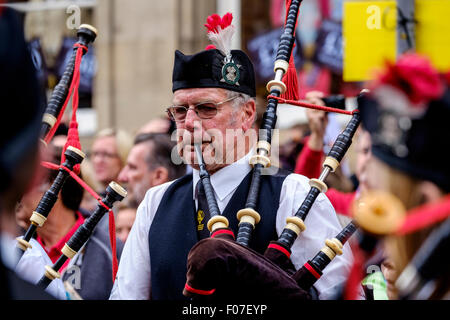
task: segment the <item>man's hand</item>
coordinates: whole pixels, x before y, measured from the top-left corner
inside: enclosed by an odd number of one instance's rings
[[[323,139],[325,134],[325,130],[328,123],[328,118],[326,112],[319,110],[310,109],[306,109],[306,114],[308,119],[309,125],[311,131],[311,135],[308,142],[308,145],[311,150],[318,151],[323,149]],[[306,94],[306,102],[310,103],[323,106],[325,105],[322,99],[324,95],[322,92],[316,91],[311,91]]]

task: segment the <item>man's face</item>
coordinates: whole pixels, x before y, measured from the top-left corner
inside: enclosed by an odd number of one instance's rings
[[[200,119],[193,109],[188,110],[184,121],[177,122],[177,132],[178,152],[185,162],[192,165],[195,169],[199,169],[194,148],[194,143],[201,143],[205,163],[208,171],[212,173],[239,159],[239,155],[243,156],[241,151],[244,147],[241,142],[245,132],[251,128],[256,112],[255,105],[253,101],[237,108],[233,106],[233,100],[219,105],[217,113],[213,118],[207,119]],[[205,102],[219,103],[228,99],[227,93],[224,89],[210,88],[196,88],[192,89],[182,89],[175,92],[173,98],[173,105],[179,105],[193,108],[194,105]]]
[[[91,152],[92,154],[91,158],[96,178],[100,182],[105,185],[114,180],[116,180],[122,166],[121,161],[117,152],[117,148],[116,143],[114,137],[106,136],[108,137],[101,137],[95,140],[92,146]]]
[[[133,146],[127,158],[127,163],[120,173],[118,178],[119,182],[127,184],[128,200],[138,206],[143,199],[147,190],[153,186],[152,180],[152,171],[150,171],[146,160],[152,148],[149,143],[143,143]]]

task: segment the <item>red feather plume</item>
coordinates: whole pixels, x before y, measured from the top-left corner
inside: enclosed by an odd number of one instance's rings
[[[214,14],[210,15],[207,19],[207,23],[203,25],[208,29],[208,32],[218,33],[219,31],[218,26],[219,28],[219,25],[222,30],[226,28],[231,25],[231,24],[233,17],[231,13],[227,13],[221,18],[218,14]]]
[[[375,84],[375,88],[384,84],[388,84],[399,89],[405,93],[414,105],[432,100],[440,97],[443,92],[443,88],[439,73],[433,67],[427,57],[414,53],[409,53],[401,56],[395,64],[387,61],[385,70],[380,76],[378,80]]]

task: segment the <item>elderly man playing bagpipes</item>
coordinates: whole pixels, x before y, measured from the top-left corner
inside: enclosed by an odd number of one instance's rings
[[[182,300],[191,294],[210,295],[216,291],[192,287],[187,283],[188,257],[192,248],[216,237],[224,236],[231,238],[227,242],[242,249],[243,256],[262,255],[270,243],[282,233],[286,218],[291,217],[301,205],[310,188],[306,177],[274,169],[274,174],[264,174],[269,162],[268,153],[271,132],[276,122],[276,109],[270,108],[265,114],[266,143],[259,141],[257,148],[254,143],[242,143],[251,131],[256,117],[255,94],[255,77],[252,63],[243,51],[230,49],[231,38],[234,31],[231,14],[227,14],[222,18],[217,15],[210,16],[207,21],[208,35],[214,45],[196,54],[186,55],[176,50],[173,73],[173,105],[166,110],[177,125],[178,153],[184,161],[191,164],[194,170],[192,174],[150,189],[138,209],[136,219],[125,245],[116,279],[110,299],[135,299]],[[298,269],[321,249],[326,238],[332,238],[342,230],[334,210],[327,197],[318,194],[305,222],[307,227],[297,239],[290,250],[290,259],[286,264],[291,272]],[[292,296],[298,299],[310,299],[312,295],[322,299],[334,298],[336,285],[345,282],[352,260],[351,248],[346,244],[343,248],[343,254],[336,257],[314,286],[314,290],[300,290],[287,273],[274,263],[268,262],[259,275],[264,283],[264,274],[268,272],[280,281],[294,287]],[[296,20],[300,1],[292,1],[295,13],[290,13],[287,20],[291,30]],[[277,73],[274,85],[276,92],[284,84],[280,81],[286,70]],[[290,51],[285,56],[282,68],[289,64]],[[269,288],[263,298],[277,292]],[[233,136],[227,136],[231,131]]]

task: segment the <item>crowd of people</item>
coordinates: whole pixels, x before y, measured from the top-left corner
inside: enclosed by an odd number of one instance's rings
[[[61,267],[62,279],[55,279],[45,292],[34,285],[43,274],[43,266],[55,263],[61,255],[65,244],[99,203],[70,176],[65,182],[44,226],[38,229],[31,245],[18,264],[11,252],[15,237],[22,236],[29,226],[31,214],[55,179],[57,171],[39,167],[42,160],[59,164],[68,133],[63,123],[49,145],[42,151],[38,139],[42,111],[33,68],[20,25],[12,10],[3,10],[0,14],[0,99],[5,102],[6,116],[19,124],[11,128],[2,127],[1,150],[0,230],[1,234],[0,267],[1,296],[7,299],[84,299],[88,300],[129,299],[184,300],[183,291],[196,290],[186,286],[186,275],[194,271],[186,265],[192,248],[210,236],[207,226],[210,215],[208,206],[204,207],[199,162],[193,145],[200,144],[218,208],[228,222],[224,229],[230,229],[236,233],[240,225],[235,213],[244,207],[252,176],[252,167],[249,163],[257,150],[246,136],[262,123],[257,123],[255,82],[253,64],[243,51],[215,48],[188,55],[176,51],[173,73],[173,106],[168,109],[168,116],[153,119],[132,134],[118,128],[108,128],[98,132],[81,166],[80,177],[103,197],[109,182],[115,181],[127,189],[127,198],[113,208],[117,240],[115,253],[111,253],[108,217],[103,218],[81,251]],[[317,197],[305,222],[307,227],[289,249],[289,258],[296,270],[318,252],[327,238],[333,238],[353,217],[353,203],[374,190],[383,190],[398,197],[406,211],[428,204],[440,203],[450,190],[450,173],[445,161],[439,161],[438,153],[448,148],[448,127],[445,122],[450,111],[450,77],[435,70],[427,57],[407,52],[396,63],[388,65],[375,81],[363,85],[371,90],[358,104],[362,121],[348,155],[355,159],[350,172],[333,173],[327,181],[328,189]],[[326,111],[307,109],[307,129],[295,148],[285,148],[295,152],[295,166],[281,168],[276,174],[263,176],[255,212],[262,220],[255,225],[250,247],[262,256],[268,244],[282,232],[286,219],[298,210],[310,189],[308,179],[319,177],[326,154],[325,136],[329,115]],[[361,283],[357,298],[370,300],[399,298],[396,281],[429,236],[449,220],[442,219],[424,229],[407,235],[391,235],[377,245],[375,252],[364,267],[378,266],[376,274],[368,273]],[[356,241],[343,245],[343,254],[334,259],[311,290],[302,292],[302,298],[339,299],[351,271]],[[450,299],[448,268],[440,273],[436,272],[432,288],[426,297],[430,299]],[[325,106],[323,92],[311,91],[306,96],[306,102]],[[226,63],[240,71],[237,80],[221,69]],[[117,276],[112,280],[113,265],[112,255],[116,255],[119,261]],[[227,136],[229,130],[234,130],[232,139],[218,138]],[[185,163],[174,163],[174,153]],[[267,278],[259,283],[269,286]],[[175,128],[177,141],[172,139]]]

